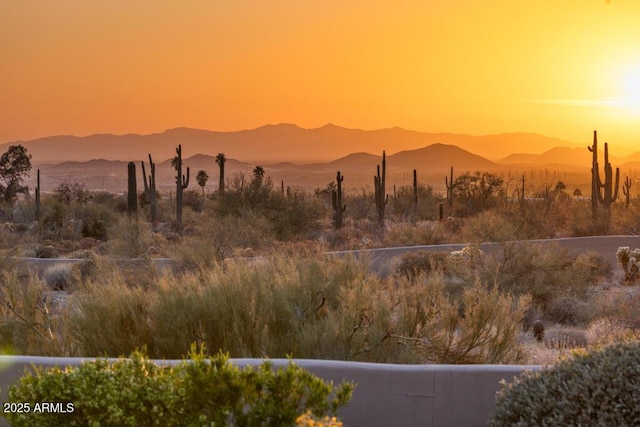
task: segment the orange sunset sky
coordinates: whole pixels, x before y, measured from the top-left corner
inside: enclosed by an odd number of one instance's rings
[[[346,127],[373,129],[397,126],[420,131],[483,134],[524,131],[588,143],[595,128],[613,145],[631,146],[640,142],[640,0],[501,0],[379,1],[222,0],[152,1],[21,0],[0,2],[0,143],[58,134],[127,133],[152,133],[179,126],[229,131],[285,122],[312,129],[330,122]]]

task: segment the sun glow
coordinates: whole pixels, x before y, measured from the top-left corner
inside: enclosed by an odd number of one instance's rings
[[[624,93],[621,100],[621,105],[627,113],[640,116],[640,65],[636,65],[630,69],[623,77],[623,89]]]

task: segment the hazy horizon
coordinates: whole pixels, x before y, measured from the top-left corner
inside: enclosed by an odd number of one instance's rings
[[[158,4],[152,1],[92,3],[79,0],[52,1],[0,2],[0,50],[3,60],[0,76],[5,85],[0,93],[0,141],[30,140],[53,135],[146,134],[179,127],[227,131],[256,128],[268,123],[294,123],[309,130],[332,122],[351,129],[382,129],[396,127],[424,132],[487,135],[518,132],[534,133],[587,144],[594,128],[612,145],[631,148],[640,138],[640,3],[627,1],[573,0],[540,4],[521,0],[485,2],[470,0],[381,2],[340,2],[302,3],[289,0],[266,2],[255,0]]]

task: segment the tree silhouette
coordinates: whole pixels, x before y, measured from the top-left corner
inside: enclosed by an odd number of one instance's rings
[[[261,166],[259,165],[254,168],[253,169],[253,177],[255,180],[262,181],[262,180],[264,177],[264,168]]]
[[[224,193],[225,187],[224,175],[224,171],[225,163],[227,159],[224,153],[219,153],[216,157],[216,162],[219,166],[220,171],[219,182],[219,194],[221,197]]]
[[[196,180],[198,184],[198,185],[202,187],[202,191],[203,199],[205,198],[205,192],[204,188],[209,178],[208,173],[204,170],[199,170],[196,176]]]
[[[24,179],[29,176],[31,168],[31,154],[27,153],[27,149],[21,145],[11,145],[8,149],[0,158],[0,195],[5,202],[14,202],[19,193],[28,193],[28,186],[23,185]]]

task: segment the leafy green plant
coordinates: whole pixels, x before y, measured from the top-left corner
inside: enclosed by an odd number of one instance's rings
[[[527,372],[510,384],[505,384],[497,396],[497,410],[491,422],[491,426],[596,425],[618,426],[640,424],[640,396],[638,392],[640,385],[640,343],[636,341],[614,344],[597,351],[590,352],[582,351],[574,353],[572,358],[561,361],[552,367],[538,372]]]
[[[225,355],[206,357],[203,349],[197,350],[193,345],[188,359],[176,365],[158,365],[139,352],[134,352],[129,359],[108,360],[100,359],[64,369],[57,367],[47,370],[38,367],[21,378],[19,383],[11,387],[9,392],[10,402],[59,402],[64,413],[36,413],[32,407],[29,413],[11,413],[6,416],[14,426],[51,426],[64,425],[91,426],[193,426],[216,425],[241,426],[289,426],[294,424],[297,418],[309,411],[313,416],[336,415],[339,408],[348,403],[354,388],[353,384],[344,382],[338,386],[322,380],[290,361],[286,367],[275,369],[272,362],[266,361],[256,368],[250,366],[241,369],[231,364]]]

